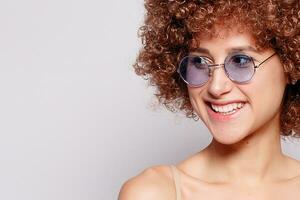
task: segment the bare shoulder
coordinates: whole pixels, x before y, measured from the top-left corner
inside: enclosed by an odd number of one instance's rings
[[[172,182],[170,167],[166,165],[160,165],[156,166],[150,167],[144,170],[136,176],[126,181],[122,186],[120,191],[118,200],[151,200],[155,199],[156,200],[175,199],[175,194]]]
[[[300,161],[288,156],[285,157],[287,157],[287,161],[285,162],[285,166],[289,166],[288,167],[286,171],[286,174],[288,174],[287,182],[286,182],[292,192],[294,189],[298,194],[296,195],[299,195],[300,179]]]
[[[297,171],[296,174],[295,180],[296,179],[298,183],[298,186],[300,186],[300,161],[299,160],[295,160],[295,161],[297,164],[296,170],[294,171]]]
[[[300,176],[300,160],[298,160],[294,158],[287,156],[288,160],[288,162],[286,163],[288,163],[290,167],[288,171],[294,176],[297,176],[294,178],[299,178]]]

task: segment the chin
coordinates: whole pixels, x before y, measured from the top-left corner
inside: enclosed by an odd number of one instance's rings
[[[212,135],[215,141],[217,141],[219,143],[226,145],[230,145],[235,144],[241,141],[247,137],[249,135],[244,132],[244,133],[240,131],[238,132],[232,132],[228,133],[221,132],[223,133],[218,133],[216,132],[212,133]]]
[[[234,138],[214,138],[214,141],[215,139],[218,143],[226,145],[232,145],[237,143],[242,140]]]

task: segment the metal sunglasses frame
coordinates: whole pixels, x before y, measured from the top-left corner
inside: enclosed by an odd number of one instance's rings
[[[217,68],[223,67],[226,74],[228,78],[234,82],[241,84],[245,84],[249,82],[253,77],[257,69],[264,63],[268,60],[275,55],[276,55],[276,52],[275,52],[257,65],[256,66],[252,58],[250,57],[253,63],[254,67],[254,71],[250,79],[246,81],[242,82],[231,79],[225,67],[225,63],[221,64],[209,64],[207,65],[209,70],[209,76],[213,75],[212,74],[212,69]],[[180,68],[182,61],[186,58],[191,56],[186,56],[182,58],[178,68],[177,67],[177,72],[183,81],[187,84],[192,87],[200,87],[207,83],[209,79],[209,78],[203,83],[198,85],[194,85],[187,82],[183,77],[180,72]],[[225,62],[226,60],[228,58],[225,58]],[[202,56],[197,56],[200,57]]]

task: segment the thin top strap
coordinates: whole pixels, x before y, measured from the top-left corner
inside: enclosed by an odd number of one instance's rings
[[[178,173],[177,168],[173,165],[171,165],[172,173],[175,185],[176,195],[176,200],[181,200],[181,194],[180,181],[180,177]]]

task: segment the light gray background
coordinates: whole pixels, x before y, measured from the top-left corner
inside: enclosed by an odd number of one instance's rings
[[[120,0],[101,1],[91,0],[80,1],[76,0],[1,0],[0,5],[0,128],[0,199],[11,200],[111,200],[116,199],[122,183],[151,165],[175,163],[200,150],[208,144],[211,138],[203,124],[186,119],[181,114],[172,114],[162,108],[153,109],[154,100],[152,96],[153,89],[147,87],[147,83],[134,74],[131,66],[140,46],[140,41],[137,37],[137,28],[142,22],[143,12],[143,0],[124,1]],[[286,153],[300,160],[300,145],[287,142],[283,146]]]

